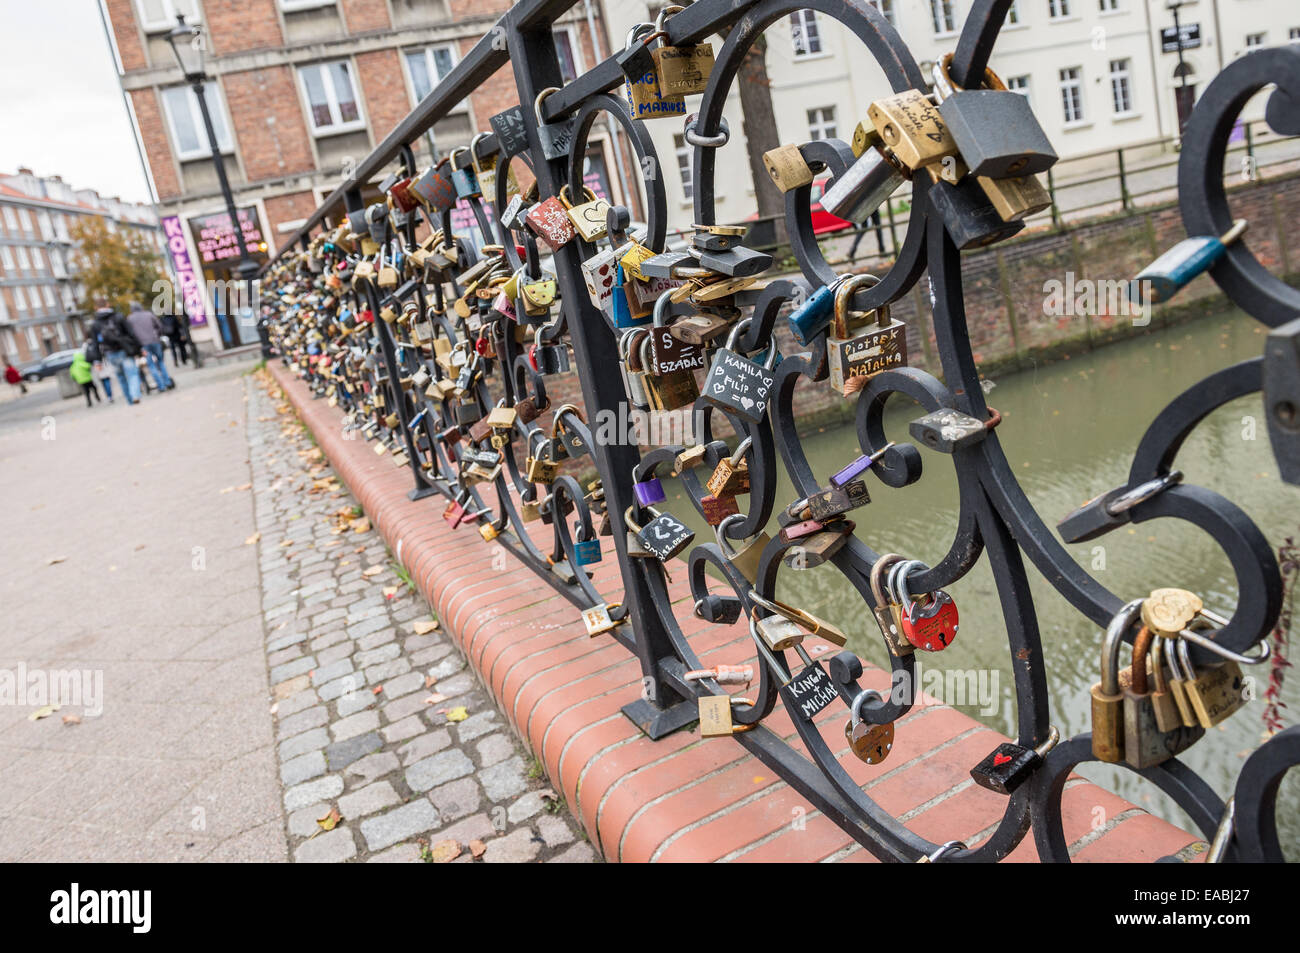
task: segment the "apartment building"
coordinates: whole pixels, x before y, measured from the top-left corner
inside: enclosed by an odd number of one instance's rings
[[[506,0],[101,0],[123,86],[149,170],[176,271],[203,280],[229,279],[238,258],[195,93],[182,76],[167,38],[178,13],[204,30],[209,80],[204,90],[250,252],[260,261],[275,251],[340,182],[351,165],[370,152],[487,31],[509,4]],[[489,128],[489,117],[518,102],[508,68],[483,85],[414,146],[418,162],[467,144],[475,132]],[[610,51],[599,5],[585,0],[555,25],[556,44],[566,80],[580,74]],[[618,173],[622,151],[603,124],[598,124],[586,156],[590,182],[607,197],[622,202],[627,175]],[[197,339],[209,334],[219,347],[255,341],[251,328],[240,328],[221,316],[193,315],[201,300],[190,306]]]
[[[1015,0],[990,64],[1009,87],[1028,97],[1040,122],[1062,158],[1078,157],[1175,136],[1179,129],[1177,99],[1184,84],[1191,100],[1227,63],[1251,48],[1300,41],[1300,4],[1292,0],[1187,0],[1179,4],[1178,18],[1184,37],[1181,71],[1176,46],[1162,44],[1162,30],[1172,32],[1174,17],[1167,0]],[[882,72],[853,33],[825,15],[806,8],[767,28],[766,64],[780,140],[793,143],[826,136],[848,140],[872,101],[890,92]],[[971,0],[868,0],[894,25],[924,71],[954,48]],[[717,153],[716,202],[719,220],[741,221],[755,211],[739,99],[733,90],[725,110],[732,133],[730,143]],[[673,225],[689,224],[691,150],[684,141],[681,121],[667,118],[646,122],[659,154],[670,170],[666,183]],[[620,38],[638,21],[653,20],[663,3],[635,0],[607,4],[611,32]],[[1263,99],[1257,96],[1244,114],[1247,119],[1262,117]],[[699,102],[688,97],[688,113]]]
[[[74,188],[57,176],[41,177],[24,167],[15,174],[0,174],[0,354],[19,364],[59,350],[81,345],[90,319],[84,306],[84,290],[77,278],[79,267],[76,245],[70,234],[78,217],[101,217],[110,231],[129,229],[140,231],[161,253],[163,245],[158,220],[151,208],[100,195],[95,190]]]

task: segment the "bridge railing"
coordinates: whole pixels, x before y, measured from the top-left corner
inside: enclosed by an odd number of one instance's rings
[[[1128,480],[1051,529],[1031,507],[1004,456],[966,334],[958,233],[984,227],[994,239],[1015,231],[1015,216],[991,218],[976,185],[910,168],[914,204],[888,272],[842,292],[853,312],[870,312],[902,297],[926,274],[943,380],[908,366],[895,337],[836,336],[826,305],[839,277],[822,256],[812,229],[809,184],[786,184],[786,226],[800,276],[752,285],[753,256],[729,248],[737,237],[714,220],[714,150],[727,140],[723,109],[743,57],[764,28],[806,7],[842,22],[876,60],[896,92],[930,85],[891,24],[864,0],[699,0],[660,19],[661,48],[677,50],[723,35],[693,123],[694,257],[664,258],[666,211],[662,178],[646,175],[646,250],[663,272],[660,337],[629,357],[629,342],[649,340],[648,317],[632,308],[651,287],[617,231],[628,217],[614,208],[583,234],[561,242],[554,217],[524,226],[514,212],[581,189],[586,139],[598,115],[622,126],[643,171],[664,167],[623,92],[630,79],[646,82],[644,61],[622,50],[565,85],[550,26],[575,0],[520,0],[302,226],[262,275],[278,316],[272,336],[283,354],[320,394],[340,401],[354,425],[408,463],[414,498],[440,496],[448,522],[476,525],[582,610],[589,630],[622,643],[641,663],[646,690],[623,711],[654,739],[698,721],[745,746],[878,858],[893,860],[999,861],[1032,829],[1041,859],[1068,861],[1060,814],[1064,780],[1080,762],[1100,759],[1127,765],[1176,800],[1223,859],[1280,859],[1274,814],[1278,777],[1300,759],[1300,729],[1281,732],[1247,759],[1229,803],[1171,754],[1199,738],[1195,712],[1161,731],[1129,718],[1136,733],[1125,755],[1116,750],[1128,725],[1103,682],[1091,733],[1059,740],[1050,724],[1045,659],[1025,559],[1080,613],[1123,643],[1159,643],[1210,682],[1258,658],[1284,602],[1278,563],[1259,528],[1230,500],[1182,481],[1174,468],[1180,443],[1206,414],[1229,400],[1264,388],[1271,437],[1285,480],[1296,481],[1297,326],[1300,294],[1267,274],[1242,238],[1223,249],[1208,273],[1237,305],[1271,328],[1269,355],[1225,369],[1171,400],[1138,444]],[[943,590],[985,558],[994,570],[1015,682],[1018,739],[971,768],[976,782],[1006,795],[1005,811],[980,844],[934,843],[891,816],[855,783],[840,759],[881,760],[893,724],[913,706],[917,652],[943,649],[956,631]],[[1230,621],[1194,612],[1166,632],[1155,624],[1196,596],[1115,594],[1078,566],[1057,537],[1076,540],[1160,517],[1192,521],[1217,540],[1237,575],[1240,603]],[[1222,171],[1235,119],[1253,92],[1276,83],[1267,118],[1277,133],[1297,133],[1293,105],[1300,93],[1300,49],[1260,50],[1231,64],[1205,91],[1186,130],[1178,166],[1178,200],[1189,235],[1220,236],[1232,227]],[[876,551],[847,518],[867,479],[896,494],[922,478],[923,449],[932,465],[947,455],[959,478],[961,508],[947,555],[933,568]],[[779,572],[831,564],[878,614],[899,691],[886,698],[861,687],[862,661],[846,650],[821,665],[800,644],[813,633],[836,641],[838,627],[774,600]],[[791,399],[796,381],[858,374],[840,389],[857,407],[855,469],[824,487],[806,461]],[[673,610],[664,561],[684,557],[695,615],[710,624],[749,620],[758,672],[744,699],[726,696],[727,676],[687,677],[703,667]],[[421,171],[410,146],[477,86],[501,69],[511,70],[521,104],[499,115],[472,145]],[[699,415],[699,441],[641,451],[624,433],[606,440],[595,419],[632,403]],[[974,0],[948,70],[961,88],[984,72],[1011,0]],[[691,503],[727,542],[699,541],[668,512],[658,513],[654,473],[678,470]],[[860,152],[835,139],[798,144],[795,164],[846,180],[863,169]],[[545,378],[568,363],[571,348],[586,411],[549,406]],[[585,568],[611,542],[623,588],[617,605],[598,592]],[[773,328],[790,307],[806,318],[804,352],[775,358]],[[499,239],[481,255],[455,235],[450,208],[465,198],[482,233]],[[890,442],[882,412],[890,394],[918,404],[924,417]],[[849,745],[828,744],[814,716],[842,705]],[[525,165],[536,185],[512,204],[507,165]],[[798,747],[764,723],[780,703],[795,727]],[[720,417],[745,441],[736,450],[711,436]],[[784,468],[801,499],[777,501],[778,470]],[[379,178],[385,200],[365,207],[362,192]],[[538,546],[527,523],[549,524],[550,544]],[[495,161],[494,186],[481,195],[478,174]],[[549,233],[554,286],[539,268]],[[602,274],[584,275],[603,260],[615,285],[607,295]],[[594,468],[599,481],[583,487],[571,473]]]

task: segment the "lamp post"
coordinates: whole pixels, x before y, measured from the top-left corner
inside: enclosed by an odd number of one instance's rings
[[[1166,7],[1173,16],[1178,64],[1177,72],[1179,79],[1179,90],[1176,94],[1176,100],[1180,138],[1190,112],[1190,105],[1187,101],[1186,89],[1187,85],[1186,72],[1187,68],[1183,56],[1183,41],[1179,16],[1179,11],[1185,0],[1167,0]]]
[[[234,270],[241,292],[241,305],[252,307],[252,282],[259,269],[257,264],[250,259],[241,224],[238,218],[234,199],[204,93],[204,82],[207,78],[204,68],[205,45],[200,27],[187,25],[183,14],[177,14],[177,27],[168,32],[168,39],[181,71],[190,83],[199,105],[225,205],[238,248],[239,261]],[[227,307],[227,320],[236,320]],[[196,344],[195,352],[197,360],[198,349]]]

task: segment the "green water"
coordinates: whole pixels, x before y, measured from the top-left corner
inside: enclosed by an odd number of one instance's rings
[[[1265,330],[1234,310],[996,380],[987,400],[1005,415],[998,432],[1007,457],[1035,509],[1050,526],[1085,499],[1125,481],[1136,445],[1152,419],[1175,395],[1217,369],[1262,353]],[[1257,394],[1229,403],[1204,420],[1181,449],[1176,465],[1190,482],[1211,488],[1241,506],[1276,547],[1300,525],[1300,490],[1279,481]],[[1208,607],[1230,616],[1236,601],[1235,577],[1216,544],[1199,530],[1181,521],[1163,520],[1120,528],[1097,540],[1067,548],[1079,563],[1125,600],[1162,586],[1175,586],[1201,593]],[[858,537],[879,552],[897,552],[935,564],[947,551],[957,516],[957,486],[949,457],[923,449],[925,470],[920,482],[897,491],[869,478],[873,503],[852,513]],[[1052,703],[1051,720],[1066,738],[1090,727],[1089,686],[1098,679],[1101,631],[1066,603],[1026,561],[1038,610]],[[997,705],[955,705],[993,729],[1015,736],[1015,705],[1003,624],[991,570],[983,558],[974,570],[949,590],[960,608],[961,632],[949,650],[923,658],[929,668],[986,670],[997,675],[1001,698]],[[829,566],[800,572],[782,568],[777,595],[833,621],[850,633],[849,648],[876,665],[888,668],[888,656],[871,614],[837,570]],[[1181,756],[1226,799],[1244,759],[1262,742],[1267,664],[1246,671],[1256,676],[1257,698]],[[1158,790],[1122,768],[1089,763],[1079,773],[1158,815],[1192,830],[1184,813]],[[858,453],[851,429],[837,429],[804,436],[804,446],[814,473],[825,478]],[[1288,858],[1300,859],[1300,770],[1284,781],[1277,814]],[[913,404],[895,396],[887,412],[886,429],[892,439],[907,440],[907,422],[921,414]],[[1300,709],[1300,674],[1294,674],[1284,692],[1286,724],[1293,724]],[[669,511],[680,518],[695,517],[677,483],[666,484]],[[777,497],[780,506],[794,498],[793,487],[785,478]],[[710,538],[712,530],[696,517],[697,539]]]

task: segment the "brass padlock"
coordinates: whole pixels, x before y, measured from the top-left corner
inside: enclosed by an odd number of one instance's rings
[[[763,154],[764,165],[774,183],[783,193],[811,184],[814,178],[813,172],[796,144],[786,144]]]
[[[722,555],[740,574],[752,584],[756,582],[763,551],[772,538],[766,532],[762,531],[746,539],[733,543],[726,536],[726,527],[734,522],[743,522],[744,516],[738,513],[725,517],[715,528],[715,536]]]
[[[1187,698],[1200,726],[1207,729],[1219,724],[1244,706],[1246,699],[1241,669],[1236,661],[1226,660],[1222,663],[1210,666],[1196,672],[1190,660],[1187,642],[1180,639],[1177,643],[1177,649],[1184,671],[1192,674],[1193,678],[1185,686]]]
[[[900,657],[913,654],[916,649],[903,633],[901,622],[901,605],[895,602],[892,593],[884,583],[884,574],[893,566],[904,561],[900,554],[888,553],[879,557],[871,569],[870,582],[874,603],[873,614],[889,649],[893,655]]]
[[[827,344],[831,386],[845,396],[856,394],[869,379],[886,370],[907,365],[907,348],[906,327],[901,320],[891,319],[887,305],[878,309],[876,323],[861,333],[853,334],[850,329],[848,314],[849,304],[856,290],[877,284],[879,279],[871,275],[856,275],[840,284],[836,290],[834,316]]]
[[[1124,760],[1124,698],[1119,679],[1119,657],[1124,635],[1139,618],[1142,600],[1133,600],[1124,606],[1111,621],[1106,632],[1101,651],[1101,680],[1091,687],[1092,752],[1095,759],[1108,763],[1118,763]]]
[[[1156,710],[1149,683],[1148,660],[1152,641],[1155,636],[1148,627],[1142,626],[1134,640],[1129,683],[1121,686],[1123,698],[1124,761],[1132,767],[1140,770],[1160,764],[1189,747],[1204,734],[1204,728],[1187,728],[1180,723],[1168,731],[1161,731],[1157,721]]]
[[[868,109],[868,115],[878,135],[900,161],[914,171],[941,161],[946,157],[958,155],[958,147],[936,107],[924,92],[911,88],[873,102]]]
[[[565,207],[576,231],[584,241],[594,242],[605,237],[607,233],[606,221],[610,205],[607,201],[598,197],[591,189],[584,187],[585,201],[575,205],[568,196],[568,187],[566,184],[560,191],[560,200]]]
[[[709,493],[715,496],[733,496],[749,492],[750,484],[748,462],[745,456],[752,444],[752,437],[745,437],[731,456],[720,460],[706,484]]]

